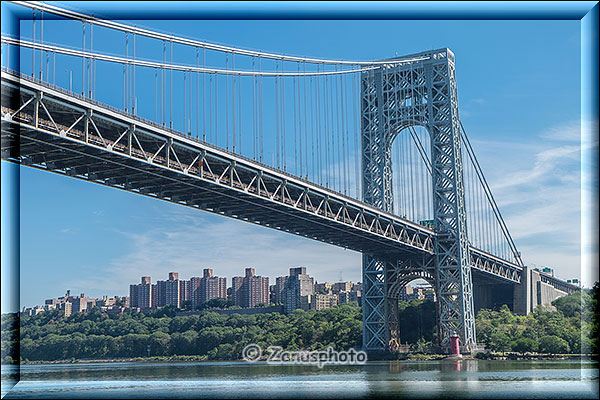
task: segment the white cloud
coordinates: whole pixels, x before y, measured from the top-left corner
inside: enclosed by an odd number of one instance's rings
[[[193,276],[202,276],[202,268],[213,268],[215,275],[227,277],[230,286],[232,277],[243,275],[245,267],[255,267],[257,275],[268,276],[272,285],[276,276],[287,275],[291,266],[306,266],[309,274],[319,281],[337,281],[341,270],[345,280],[359,281],[361,277],[361,258],[359,253],[247,223],[223,217],[216,218],[195,210],[174,207],[162,218],[155,228],[144,232],[114,232],[130,244],[127,252],[111,260],[108,267],[89,279],[83,284],[77,280],[68,282],[69,287],[88,287],[87,291],[112,287],[126,293],[129,284],[138,283],[141,276],[151,276],[153,281],[167,279],[169,271],[179,272],[180,279],[188,279]],[[114,276],[119,276],[119,287],[115,287]]]
[[[573,121],[554,127],[552,127],[546,130],[539,135],[540,138],[558,141],[580,142],[581,137],[581,126],[580,121]]]
[[[525,135],[523,141],[495,142],[489,144],[479,141],[478,146],[484,154],[477,157],[483,158],[487,166],[495,166],[484,170],[492,191],[510,231],[526,263],[533,263],[537,265],[548,265],[554,268],[559,277],[570,278],[581,276],[581,210],[585,205],[581,205],[581,150],[594,145],[581,143],[580,126],[579,120],[545,130],[531,141]],[[584,282],[588,285],[594,282]]]

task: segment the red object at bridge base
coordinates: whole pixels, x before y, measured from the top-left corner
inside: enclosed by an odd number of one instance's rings
[[[459,338],[457,334],[455,333],[450,337],[451,351],[451,355],[455,356],[460,355],[459,342]]]

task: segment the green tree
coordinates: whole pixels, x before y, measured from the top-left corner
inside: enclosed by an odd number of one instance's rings
[[[163,356],[168,355],[169,345],[171,338],[169,334],[162,331],[158,331],[151,334],[148,341],[150,353],[151,356]],[[148,349],[145,350],[148,351]]]
[[[518,352],[522,354],[530,352],[536,352],[538,347],[536,341],[530,338],[524,337],[516,340],[512,342],[511,347],[512,351]]]
[[[556,354],[562,354],[569,353],[570,350],[567,341],[559,337],[552,335],[548,335],[540,338],[539,345],[539,350],[541,353]]]
[[[490,340],[489,345],[490,350],[504,353],[505,352],[511,350],[511,341],[509,336],[502,332],[495,332],[490,336]]]

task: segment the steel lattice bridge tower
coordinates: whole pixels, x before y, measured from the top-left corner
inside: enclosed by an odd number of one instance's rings
[[[506,303],[521,315],[579,288],[550,275],[538,273],[525,266],[503,220],[459,118],[454,54],[446,48],[381,61],[345,61],[295,57],[223,46],[134,27],[39,2],[13,2],[34,10],[32,40],[2,35],[2,160],[257,224],[362,253],[363,348],[374,351],[399,350],[401,343],[398,313],[399,292],[412,280],[423,279],[433,285],[437,298],[438,342],[446,350],[452,334],[458,335],[463,352],[473,352],[477,345],[474,319],[477,309]],[[83,24],[81,50],[43,42],[43,27],[35,31],[35,11],[53,14]],[[123,34],[125,45],[122,54],[107,54],[93,50],[92,30]],[[54,71],[77,67],[81,62],[81,84],[79,93],[56,84]],[[104,103],[97,100],[96,82],[122,82],[122,103],[110,96]],[[421,158],[413,168],[412,151],[393,151],[393,146],[410,137]],[[160,42],[150,54],[136,54],[135,37]],[[27,75],[13,69],[25,49],[33,67]],[[422,196],[393,181],[399,176],[411,177],[411,186],[421,188]],[[410,215],[406,199],[428,208],[423,213]],[[179,64],[173,61],[174,46],[193,62]],[[114,69],[97,78],[96,65],[102,62]],[[216,67],[204,62],[207,51],[224,64]],[[355,162],[355,177],[351,177],[351,160]],[[415,128],[426,130],[420,140]],[[136,76],[144,76],[136,91]],[[421,225],[423,216],[432,224]]]
[[[442,346],[446,348],[450,336],[455,333],[459,335],[462,344],[470,351],[476,343],[472,284],[466,219],[460,130],[455,73],[454,54],[448,49],[441,49],[409,56],[413,58],[422,57],[426,60],[397,65],[383,65],[375,70],[363,73],[361,98],[362,102],[361,132],[363,155],[363,193],[365,202],[387,211],[393,210],[392,174],[392,143],[399,133],[408,127],[418,125],[426,127],[431,137],[431,152],[434,222],[434,259],[387,259],[367,254],[363,255],[363,336],[366,349],[373,350],[395,348],[399,343],[397,309],[399,289],[415,278],[424,278],[433,283],[438,297],[438,332]]]

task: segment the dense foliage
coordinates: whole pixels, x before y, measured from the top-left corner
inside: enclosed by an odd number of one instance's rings
[[[399,313],[399,322],[400,334],[402,343],[417,344],[419,340],[432,343],[437,342],[436,317],[436,306],[434,302],[427,300],[413,300],[409,302],[400,301],[398,309]]]
[[[498,352],[515,352],[523,354],[533,352],[556,354],[576,353],[598,353],[598,283],[593,289],[580,291],[557,299],[552,302],[556,312],[543,307],[538,307],[534,312],[527,316],[514,315],[505,305],[496,311],[482,310],[477,314],[476,321],[477,338],[479,342],[485,343],[488,349]]]
[[[182,355],[200,355],[210,359],[240,359],[241,350],[249,343],[256,343],[265,348],[271,345],[277,345],[289,349],[312,349],[325,348],[330,345],[339,350],[360,347],[362,334],[361,311],[358,306],[345,304],[326,310],[305,312],[299,309],[288,316],[276,313],[247,315],[236,314],[229,316],[207,311],[191,316],[172,316],[173,309],[165,308],[149,314],[136,313],[109,316],[96,309],[87,314],[77,313],[67,318],[62,317],[58,311],[51,311],[32,316],[22,316],[21,321],[21,359],[26,360],[101,359],[110,358]],[[3,339],[2,347],[13,345]]]
[[[117,315],[102,314],[97,308],[86,314],[76,313],[66,319],[59,311],[49,311],[33,316],[22,316],[20,332],[20,357],[24,360],[50,360],[180,356],[200,356],[204,359],[217,360],[240,359],[241,350],[249,343],[258,343],[263,349],[274,344],[290,350],[301,349],[324,349],[330,345],[339,350],[362,346],[361,308],[354,304],[343,304],[327,310],[306,312],[298,310],[287,316],[276,313],[247,315],[234,314],[226,316],[208,310],[192,316],[176,316],[176,308],[165,307],[150,313],[136,313]],[[477,314],[476,325],[478,341],[485,344],[491,351],[525,353],[534,352],[558,354],[571,353],[598,353],[598,284],[591,290],[578,292],[553,301],[556,312],[539,308],[527,316],[514,315],[505,305],[498,310],[482,310]],[[414,300],[409,303],[399,302],[400,330],[403,343],[410,343],[412,351],[420,352],[427,351],[436,340],[435,323],[435,303],[427,300]],[[17,330],[14,314],[3,314],[2,319],[2,360],[6,362],[17,356],[11,352],[17,342]]]

